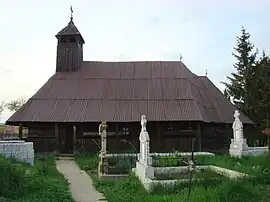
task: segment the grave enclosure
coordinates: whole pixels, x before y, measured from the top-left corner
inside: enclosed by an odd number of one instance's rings
[[[249,147],[247,143],[247,141],[244,137],[243,130],[243,125],[240,119],[240,114],[238,110],[235,110],[234,116],[235,120],[232,127],[233,131],[233,137],[231,140],[231,142],[229,152],[231,156],[238,157],[246,156],[251,155],[261,155],[267,152],[268,152],[268,147]]]
[[[149,145],[150,145],[150,138],[148,133],[146,129],[147,120],[145,115],[141,115],[141,131],[139,137],[140,147],[138,154],[134,153],[128,154],[108,154],[106,150],[106,136],[106,124],[102,123],[99,128],[104,128],[99,131],[101,138],[101,146],[99,168],[98,172],[100,178],[107,179],[120,179],[127,176],[127,174],[110,174],[109,172],[110,164],[106,161],[111,158],[129,157],[133,157],[134,161],[136,161],[132,170],[140,180],[146,189],[150,192],[152,187],[157,184],[161,184],[167,186],[174,186],[177,182],[181,181],[185,181],[188,179],[164,179],[160,180],[156,178],[159,175],[176,175],[180,173],[183,174],[187,173],[196,169],[196,172],[206,172],[217,173],[217,175],[232,179],[248,176],[247,174],[212,165],[205,165],[195,166],[193,160],[188,160],[187,166],[183,166],[167,167],[169,166],[160,167],[153,164],[153,159],[158,156],[159,157],[178,156],[191,156],[191,152],[181,153],[151,153]],[[248,147],[246,140],[243,135],[243,126],[239,118],[239,112],[236,110],[234,115],[235,119],[232,129],[233,129],[233,139],[231,139],[231,143],[229,152],[231,156],[236,157],[241,157],[247,155],[260,155],[267,151],[265,147]],[[213,153],[205,152],[193,152],[194,156],[200,155],[214,155]]]
[[[185,181],[188,179],[174,179],[172,180],[168,179],[158,180],[156,175],[163,174],[169,174],[171,175],[176,174],[180,174],[192,172],[196,171],[197,172],[201,172],[210,171],[218,174],[228,178],[237,178],[247,176],[246,174],[234,171],[216,166],[211,165],[199,166],[195,167],[193,160],[188,160],[187,166],[170,167],[152,167],[152,157],[150,156],[149,145],[150,139],[147,131],[146,130],[146,123],[147,123],[145,115],[142,115],[141,124],[142,127],[140,135],[140,152],[136,166],[133,170],[144,186],[147,191],[151,192],[152,187],[155,185],[160,184],[164,186],[176,186],[178,181]],[[195,155],[201,155],[200,152],[195,152]],[[213,155],[215,154],[207,153],[204,155]],[[180,154],[180,156],[184,154]]]
[[[0,141],[0,154],[4,156],[5,157],[12,157],[20,161],[28,163],[31,165],[34,165],[34,154],[33,143],[31,142],[26,142],[22,140],[10,140],[8,141]]]

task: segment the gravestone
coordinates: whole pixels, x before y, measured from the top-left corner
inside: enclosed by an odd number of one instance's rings
[[[100,179],[102,175],[104,175],[108,174],[108,165],[105,156],[107,152],[107,125],[106,121],[102,121],[100,125],[99,123],[99,134],[101,138],[101,147],[99,157],[98,174],[98,175]]]
[[[107,125],[106,121],[103,121],[99,126],[99,134],[101,137],[101,149],[100,153],[105,154],[107,153]]]
[[[141,130],[139,138],[140,144],[140,152],[138,158],[138,162],[136,162],[136,173],[139,178],[142,179],[142,180],[147,178],[152,179],[154,178],[154,169],[152,166],[152,159],[150,156],[150,140],[149,135],[146,129],[146,124],[147,122],[146,117],[147,116],[143,115],[141,117]]]
[[[142,115],[141,120],[141,130],[139,138],[140,142],[140,150],[139,159],[140,163],[146,166],[150,166],[152,164],[150,154],[150,148],[149,144],[150,140],[148,132],[146,130],[146,122],[147,124],[146,116],[144,115]]]
[[[246,140],[243,135],[243,125],[240,119],[240,114],[238,110],[235,110],[234,116],[235,120],[233,123],[232,127],[233,131],[233,139],[231,139],[231,142],[229,151],[230,155],[235,157],[239,157],[243,156],[248,155],[248,146]]]

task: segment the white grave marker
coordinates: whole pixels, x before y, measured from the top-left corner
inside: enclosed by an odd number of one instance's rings
[[[105,121],[103,121],[99,126],[99,134],[101,137],[101,151],[99,151],[103,154],[106,154],[107,150],[107,133],[106,128],[107,130],[107,125]]]
[[[235,120],[233,123],[232,127],[233,131],[233,139],[231,139],[231,142],[229,152],[231,156],[240,157],[248,154],[248,146],[246,142],[246,139],[244,139],[243,132],[243,125],[239,117],[240,117],[240,114],[238,110],[235,110],[234,116]]]
[[[145,178],[153,179],[154,177],[154,170],[152,166],[152,159],[150,156],[150,145],[149,147],[150,140],[149,135],[146,129],[146,124],[147,122],[146,117],[147,116],[143,115],[141,117],[141,130],[139,138],[140,142],[140,153],[138,158],[138,162],[136,164],[136,173],[138,177],[142,180],[147,179]]]

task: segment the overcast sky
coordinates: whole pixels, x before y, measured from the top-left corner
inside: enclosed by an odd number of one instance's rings
[[[270,0],[229,0],[225,1],[211,0],[125,0],[82,0],[78,1],[64,0],[48,0],[44,1],[28,0],[0,0],[0,25],[1,29],[0,40],[0,101],[8,101],[22,97],[31,97],[48,79],[55,72],[56,48],[56,42],[55,34],[69,23],[70,12],[69,7],[73,4],[74,21],[84,38],[86,43],[84,47],[84,60],[116,61],[149,60],[179,60],[180,54],[182,55],[182,60],[196,75],[204,75],[208,68],[208,76],[217,87],[223,88],[220,83],[233,71],[233,58],[231,54],[236,43],[236,37],[240,34],[242,24],[251,34],[252,42],[260,49],[270,53]],[[4,121],[12,114],[6,110],[0,120]]]

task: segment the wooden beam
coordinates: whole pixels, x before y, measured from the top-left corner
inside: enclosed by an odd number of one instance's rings
[[[55,124],[55,131],[56,145],[57,149],[56,147],[57,153],[58,153],[60,149],[59,136],[59,129],[58,124]]]
[[[201,125],[199,122],[197,125],[197,143],[198,149],[197,147],[199,153],[200,152],[202,151],[202,144],[201,129]]]
[[[161,150],[163,150],[163,147],[162,149],[163,145],[161,131],[161,126],[160,122],[157,122],[157,136],[158,144],[158,148],[159,152]]]
[[[23,131],[23,128],[21,123],[20,122],[19,129],[19,139],[22,139],[23,133],[22,135]]]
[[[73,153],[77,152],[76,151],[76,125],[73,125]]]
[[[116,141],[118,145],[120,145],[120,146],[116,147],[118,148],[116,149],[118,153],[119,153],[121,149],[121,143],[122,144],[120,141],[119,134],[119,124],[117,122],[114,124],[115,130],[115,139],[118,141]],[[108,137],[108,132],[107,135]]]

